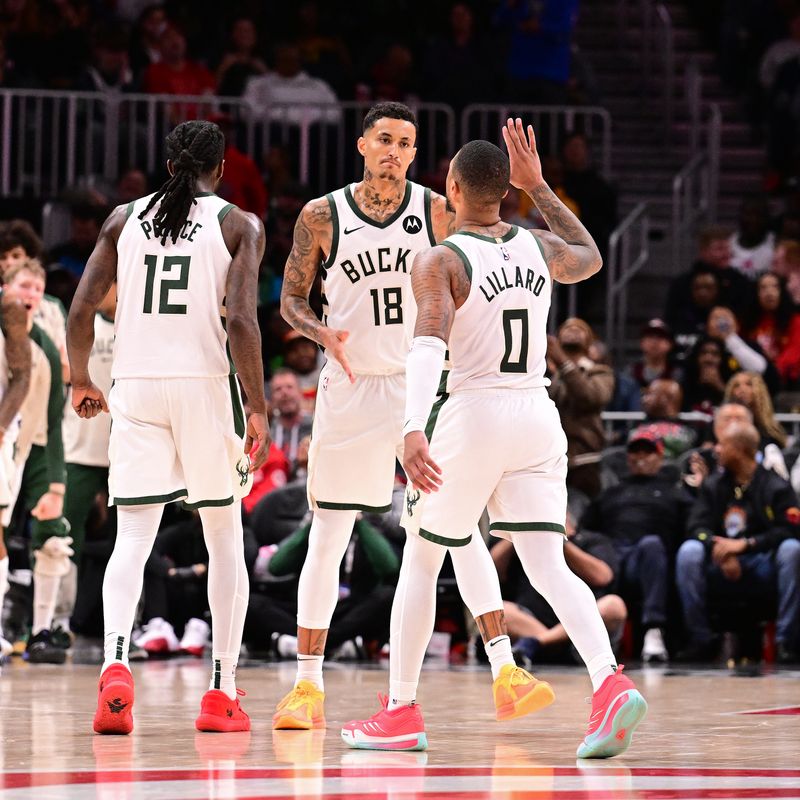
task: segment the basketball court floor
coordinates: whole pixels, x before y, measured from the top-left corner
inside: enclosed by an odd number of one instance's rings
[[[649,713],[626,755],[607,761],[577,761],[575,755],[589,716],[590,683],[581,670],[551,669],[537,674],[552,680],[557,703],[536,715],[502,725],[494,720],[488,667],[424,670],[420,699],[426,720],[430,749],[422,754],[348,750],[339,739],[340,724],[378,709],[376,693],[387,689],[387,670],[334,665],[326,673],[328,732],[272,732],[270,722],[275,703],[293,682],[294,664],[240,666],[237,683],[248,692],[242,703],[254,721],[251,733],[199,734],[192,725],[208,676],[207,663],[191,660],[146,663],[132,667],[137,684],[134,733],[128,737],[94,736],[91,731],[98,667],[30,665],[17,661],[5,667],[0,682],[0,799],[7,800],[187,800],[198,798],[469,798],[581,800],[688,800],[692,798],[800,798],[800,671],[773,671],[756,678],[733,677],[724,671],[691,672],[668,669],[630,670],[649,703]]]

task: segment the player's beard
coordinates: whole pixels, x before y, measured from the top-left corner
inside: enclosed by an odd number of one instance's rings
[[[446,210],[451,213],[455,213],[456,211],[450,200],[449,196],[446,196]]]

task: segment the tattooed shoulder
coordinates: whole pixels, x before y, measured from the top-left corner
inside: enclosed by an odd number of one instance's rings
[[[330,205],[326,196],[308,202],[304,208],[304,214],[307,219],[307,223],[312,226],[322,228],[330,224],[332,220]]]
[[[455,220],[455,214],[448,209],[447,198],[437,193],[431,192],[431,214],[434,233],[437,242],[441,242],[456,231]]]

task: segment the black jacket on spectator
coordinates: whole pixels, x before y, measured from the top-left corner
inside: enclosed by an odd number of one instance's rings
[[[664,318],[675,333],[689,333],[691,328],[699,324],[705,325],[704,312],[694,307],[690,301],[692,280],[697,270],[708,269],[708,265],[698,259],[689,271],[679,275],[670,283],[664,313]],[[720,291],[716,304],[730,308],[737,316],[749,306],[755,293],[753,283],[739,271],[732,267],[722,269],[712,268],[719,281]]]
[[[758,465],[749,486],[739,488],[727,470],[709,477],[704,481],[690,515],[688,525],[688,536],[701,541],[710,548],[714,536],[737,538],[753,538],[755,543],[747,552],[765,552],[776,549],[782,541],[800,532],[800,511],[797,498],[790,484],[775,473]]]
[[[614,541],[636,543],[647,535],[656,535],[660,537],[669,551],[674,551],[684,535],[685,525],[692,499],[687,493],[659,475],[653,476],[631,476],[624,477],[621,482],[606,489],[589,504],[580,521],[580,529],[600,532]]]

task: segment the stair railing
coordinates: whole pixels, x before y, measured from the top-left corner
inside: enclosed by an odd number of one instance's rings
[[[632,210],[610,235],[606,262],[607,278],[606,303],[606,343],[615,363],[621,363],[624,352],[625,325],[627,320],[628,285],[631,280],[649,261],[649,238],[650,220],[647,202],[641,202]]]

